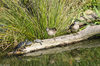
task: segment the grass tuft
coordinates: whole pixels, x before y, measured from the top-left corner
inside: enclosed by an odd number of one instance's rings
[[[4,7],[0,8],[0,30],[3,30],[1,31],[0,32],[0,38],[2,41],[2,45],[6,44],[3,42],[8,42],[13,44],[11,45],[14,45],[19,44],[17,43],[26,39],[30,40],[31,41],[32,41],[37,38],[40,39],[50,38],[49,37],[47,33],[46,30],[47,26],[49,28],[53,28],[54,26],[57,30],[57,32],[56,36],[62,35],[68,32],[67,31],[66,29],[70,28],[69,27],[73,22],[75,18],[77,18],[78,13],[80,13],[82,9],[81,8],[86,5],[86,4],[90,2],[90,0],[81,0],[83,1],[77,0],[24,0],[26,1],[22,0],[2,0],[2,3],[7,7]]]

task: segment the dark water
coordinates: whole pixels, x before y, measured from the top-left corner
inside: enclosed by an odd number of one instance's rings
[[[85,66],[90,65],[94,66],[95,65],[100,65],[100,51],[99,53],[100,49],[100,38],[98,37],[94,37],[96,38],[91,38],[83,41],[81,42],[76,43],[71,45],[65,46],[60,47],[60,46],[55,48],[43,50],[27,54],[26,55],[25,57],[21,56],[7,56],[7,55],[0,57],[0,66],[67,66],[65,65],[69,66],[73,65],[75,66],[80,65],[78,66],[82,65],[83,66],[83,65]],[[31,57],[28,56],[27,58],[27,55],[31,55]],[[84,65],[85,63],[86,65]]]

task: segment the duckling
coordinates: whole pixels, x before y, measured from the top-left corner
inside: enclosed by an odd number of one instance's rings
[[[55,39],[55,35],[57,31],[57,29],[55,28],[46,28],[46,30],[48,34],[48,35],[53,36],[54,36],[54,41]]]
[[[80,26],[79,27],[79,22],[74,22],[74,23],[71,27],[71,31],[73,32],[77,32],[79,30]]]
[[[95,13],[91,10],[89,9],[84,12],[87,16],[88,15]]]
[[[98,15],[92,10],[87,10],[83,13],[85,14],[85,18],[87,19],[87,22],[91,22],[97,19],[98,19]]]

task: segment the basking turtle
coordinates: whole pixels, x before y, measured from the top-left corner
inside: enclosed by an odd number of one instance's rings
[[[42,43],[43,41],[39,39],[34,40],[35,43],[40,43],[42,46]]]
[[[27,46],[32,44],[34,42],[30,41],[27,41],[26,44]]]
[[[16,51],[20,49],[25,48],[25,46],[33,44],[31,43],[33,42],[26,40],[24,41],[19,43],[14,49],[14,53],[16,53]]]

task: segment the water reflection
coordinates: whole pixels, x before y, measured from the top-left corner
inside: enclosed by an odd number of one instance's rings
[[[85,40],[81,42],[76,43],[71,45],[63,46],[61,47],[59,46],[55,48],[43,50],[27,54],[25,55],[29,55],[33,57],[14,56],[5,56],[1,58],[0,59],[0,65],[3,66],[3,65],[8,66],[34,66],[32,65],[37,66],[42,66],[40,65],[45,66],[56,66],[54,65],[59,66],[57,65],[63,66],[63,64],[67,65],[68,66],[75,64],[75,65],[78,64],[82,64],[88,62],[88,64],[92,62],[93,59],[95,61],[92,63],[96,63],[94,62],[98,60],[100,61],[99,56],[100,58],[100,48],[92,48],[93,47],[99,47],[100,45],[100,38],[90,38],[92,39]],[[81,49],[83,48],[90,48],[92,49]]]

